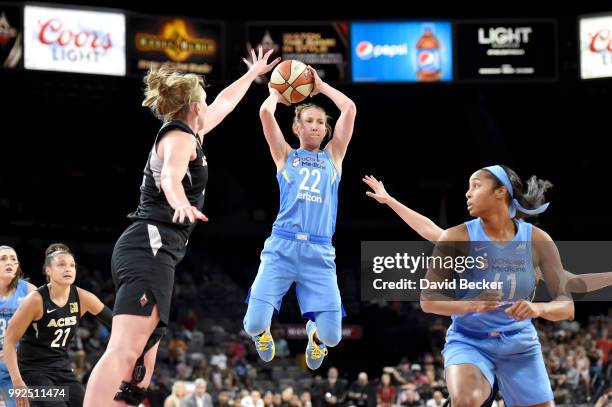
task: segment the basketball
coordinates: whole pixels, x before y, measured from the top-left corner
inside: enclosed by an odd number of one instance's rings
[[[277,89],[282,96],[290,103],[296,103],[300,102],[310,95],[314,85],[314,79],[312,75],[305,64],[296,60],[286,60],[276,66],[271,75],[270,84],[273,88]]]

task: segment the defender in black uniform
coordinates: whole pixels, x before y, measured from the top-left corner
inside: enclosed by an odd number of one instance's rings
[[[87,312],[95,315],[110,328],[112,320],[112,312],[94,294],[73,285],[76,274],[76,267],[74,257],[66,245],[60,244],[53,244],[47,249],[44,267],[48,282],[26,297],[10,322],[4,341],[4,350],[5,360],[14,386],[49,386],[53,387],[69,386],[68,402],[45,402],[30,400],[31,406],[82,406],[84,395],[83,385],[76,378],[69,364],[68,347],[75,333],[82,315]],[[16,351],[16,343],[21,338],[19,349]]]
[[[168,322],[175,268],[184,256],[189,236],[197,220],[208,220],[202,213],[208,170],[202,147],[203,137],[226,117],[242,98],[255,78],[270,71],[280,58],[267,65],[271,51],[262,56],[261,47],[258,55],[252,53],[253,61],[247,63],[249,71],[221,92],[209,107],[205,101],[206,96],[202,77],[162,69],[150,71],[144,80],[146,85],[144,106],[149,107],[164,123],[157,135],[145,167],[138,209],[128,216],[133,222],[118,239],[113,252],[111,266],[116,292],[112,333],[107,349],[90,376],[85,399],[85,406],[107,406],[114,400],[123,401],[130,405],[138,405],[144,398],[152,374],[159,341]]]
[[[189,222],[173,223],[174,209],[169,205],[161,188],[161,174],[163,163],[156,151],[160,141],[166,134],[180,132],[190,136],[195,143],[195,158],[189,161],[186,173],[181,183],[190,206],[200,212],[204,203],[204,193],[208,177],[208,168],[199,138],[185,123],[176,120],[165,123],[159,131],[145,168],[143,183],[141,187],[141,201],[136,211],[127,216],[134,222],[125,231],[116,243],[111,260],[112,277],[117,289],[113,315],[121,314],[150,316],[156,304],[159,311],[160,325],[166,326],[168,322],[174,277],[175,266],[180,262],[185,254],[188,237],[196,224],[194,218]],[[194,212],[198,218],[203,220],[201,213]]]

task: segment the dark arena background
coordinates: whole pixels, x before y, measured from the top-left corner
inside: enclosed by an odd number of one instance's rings
[[[464,201],[470,175],[481,167],[503,162],[525,179],[534,174],[555,184],[547,196],[551,208],[533,221],[558,241],[608,241],[612,224],[609,196],[610,154],[609,143],[612,78],[612,4],[536,7],[526,2],[499,8],[455,5],[447,9],[430,2],[396,8],[391,2],[333,11],[323,2],[275,4],[183,2],[83,2],[31,3],[36,6],[84,9],[125,14],[124,62],[97,64],[115,73],[79,73],[43,65],[51,57],[29,52],[27,42],[35,40],[37,27],[24,26],[24,2],[0,2],[0,42],[0,158],[0,245],[14,246],[25,274],[37,287],[46,281],[41,271],[45,248],[52,242],[64,242],[76,253],[78,286],[93,292],[112,309],[115,294],[109,263],[115,241],[130,222],[125,216],[137,207],[143,168],[160,122],[143,106],[143,60],[180,61],[178,54],[138,51],[133,42],[140,31],[163,37],[160,27],[173,16],[184,21],[191,36],[216,40],[215,54],[185,62],[207,71],[209,105],[222,89],[246,71],[241,59],[270,32],[279,54],[301,52],[287,33],[315,33],[315,45],[302,54],[316,62],[335,57],[336,64],[312,64],[324,79],[353,99],[358,109],[354,133],[344,162],[334,243],[339,287],[348,316],[344,320],[343,341],[331,350],[320,369],[312,373],[304,364],[306,333],[293,288],[285,297],[280,314],[274,317],[272,331],[277,342],[277,357],[268,365],[259,359],[250,338],[242,330],[245,296],[258,270],[260,253],[279,209],[278,184],[257,111],[269,92],[264,83],[254,83],[236,109],[204,139],[204,148],[210,172],[204,211],[211,221],[198,225],[190,238],[186,258],[177,266],[169,330],[159,349],[156,369],[145,405],[162,406],[177,382],[184,382],[187,395],[193,391],[196,378],[204,378],[214,406],[255,407],[332,407],[331,395],[336,395],[338,407],[437,406],[437,390],[447,397],[441,352],[450,319],[422,312],[418,302],[361,301],[360,258],[362,241],[391,240],[417,241],[422,239],[388,208],[367,197],[363,176],[376,175],[395,198],[446,228],[470,219]],[[612,310],[608,301],[575,301],[575,321],[558,322],[536,321],[557,405],[594,405],[612,385],[607,353],[611,346]],[[408,22],[436,24],[437,34],[446,26],[450,40],[444,47],[448,59],[440,82],[426,84],[400,72],[366,68],[378,50],[356,50],[357,35],[379,36],[374,29],[358,31],[367,23],[384,24]],[[83,320],[69,352],[77,376],[85,384],[110,335],[94,317]],[[501,39],[497,26],[515,34],[508,48],[525,52],[507,55],[501,64],[482,49]],[[292,147],[299,141],[289,133],[294,109],[279,105],[276,116]],[[96,69],[95,55],[55,55],[67,68],[76,58]],[[313,97],[336,119],[339,113],[327,97]],[[392,400],[380,387],[383,373],[391,373]],[[9,54],[18,34],[22,55]],[[330,386],[334,366],[340,382]],[[329,50],[323,44],[325,38],[335,41]],[[603,30],[599,41],[591,38],[598,29]],[[392,31],[388,44],[411,40],[394,39]],[[528,36],[516,30],[529,26]]]

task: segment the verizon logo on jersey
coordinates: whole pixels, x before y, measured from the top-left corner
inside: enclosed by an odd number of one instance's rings
[[[321,203],[323,202],[323,198],[322,197],[317,195],[313,195],[307,192],[298,192],[297,197],[298,200],[305,200],[311,202],[317,203]]]

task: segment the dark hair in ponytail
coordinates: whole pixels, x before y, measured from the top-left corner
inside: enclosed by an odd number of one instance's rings
[[[45,252],[45,260],[43,266],[43,271],[45,275],[48,283],[50,278],[46,272],[46,268],[50,266],[52,261],[57,255],[62,254],[66,254],[71,255],[74,259],[74,254],[70,250],[68,246],[62,243],[54,243],[49,245]]]
[[[533,175],[526,181],[527,189],[525,192],[523,183],[515,171],[505,165],[501,165],[508,176],[512,185],[514,197],[525,209],[537,208],[545,202],[545,192],[554,186],[550,181],[540,179]],[[486,171],[490,174],[495,184],[495,188],[504,187],[502,183],[497,177],[487,170]],[[517,208],[517,213],[516,217],[523,218],[530,216],[521,212]]]

